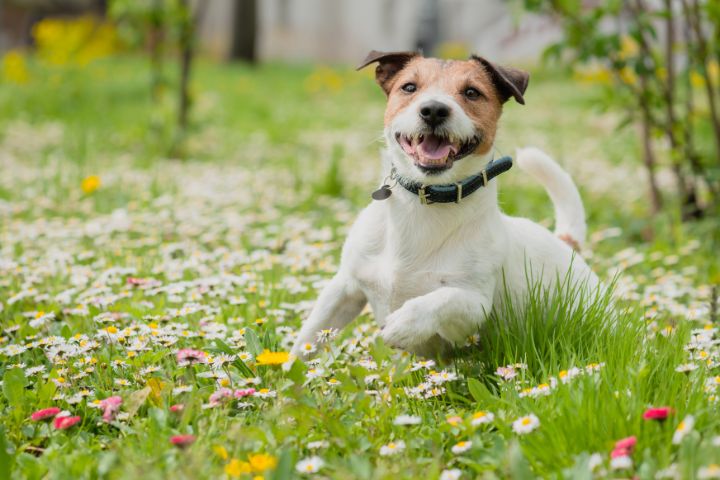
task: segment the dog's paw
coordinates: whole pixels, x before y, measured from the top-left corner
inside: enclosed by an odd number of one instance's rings
[[[381,336],[387,345],[412,352],[418,351],[435,333],[431,327],[433,321],[426,309],[419,308],[411,302],[408,302],[386,318],[386,322],[381,332]]]

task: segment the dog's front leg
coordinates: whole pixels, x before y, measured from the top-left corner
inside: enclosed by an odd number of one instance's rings
[[[494,287],[486,284],[483,289],[477,290],[454,287],[442,287],[425,295],[408,300],[397,310],[388,316],[381,336],[388,345],[412,352],[427,352],[427,343],[433,336],[438,335],[451,344],[462,345],[468,337],[477,332],[479,327],[491,311]]]
[[[333,328],[341,329],[359,315],[367,302],[365,295],[353,285],[353,281],[344,274],[338,273],[322,291],[310,315],[303,324],[291,352],[300,358],[307,357],[302,347],[307,343],[314,344],[318,332],[324,329]]]

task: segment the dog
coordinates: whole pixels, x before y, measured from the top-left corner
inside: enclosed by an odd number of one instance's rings
[[[585,213],[578,190],[569,175],[542,151],[532,148],[518,150],[517,164],[543,184],[555,206],[556,225],[554,234],[531,220],[503,215],[498,204],[496,175],[509,168],[510,158],[493,160],[494,141],[503,106],[511,98],[522,105],[530,76],[522,70],[500,66],[476,55],[465,61],[428,58],[413,52],[371,52],[357,69],[376,63],[375,79],[387,97],[384,121],[383,169],[386,183],[372,195],[375,200],[361,212],[344,243],[339,270],[322,292],[297,336],[291,353],[302,358],[304,352],[311,352],[319,331],[344,328],[369,304],[387,345],[426,357],[439,357],[477,332],[491,310],[503,300],[505,288],[520,302],[527,297],[530,283],[539,282],[549,287],[567,276],[576,284],[592,289],[599,284],[596,276],[575,250],[582,247],[586,232]]]

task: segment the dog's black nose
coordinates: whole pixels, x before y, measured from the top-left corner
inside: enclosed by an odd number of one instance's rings
[[[420,106],[420,116],[428,125],[433,127],[441,124],[450,116],[450,110],[448,106],[438,101],[430,101]]]

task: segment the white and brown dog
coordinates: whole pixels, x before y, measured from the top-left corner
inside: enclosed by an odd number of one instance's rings
[[[497,202],[497,182],[491,178],[510,167],[510,158],[492,161],[493,143],[504,103],[511,98],[523,104],[529,76],[521,70],[499,66],[477,56],[463,62],[428,58],[412,52],[385,53],[372,51],[359,69],[377,61],[376,80],[388,97],[384,120],[384,172],[389,184],[372,194],[375,200],[360,214],[344,245],[339,271],[325,288],[299,334],[292,352],[301,358],[320,330],[331,328],[342,329],[356,317],[369,302],[386,344],[424,355],[441,355],[450,344],[464,344],[468,337],[475,334],[495,304],[502,301],[504,287],[519,301],[527,296],[528,274],[548,287],[570,272],[570,281],[594,287],[598,280],[584,261],[573,253],[573,247],[581,248],[586,233],[585,216],[580,196],[570,177],[553,160],[535,148],[518,150],[517,161],[522,169],[532,174],[545,186],[554,203],[556,218],[555,234],[528,219],[505,216]]]

